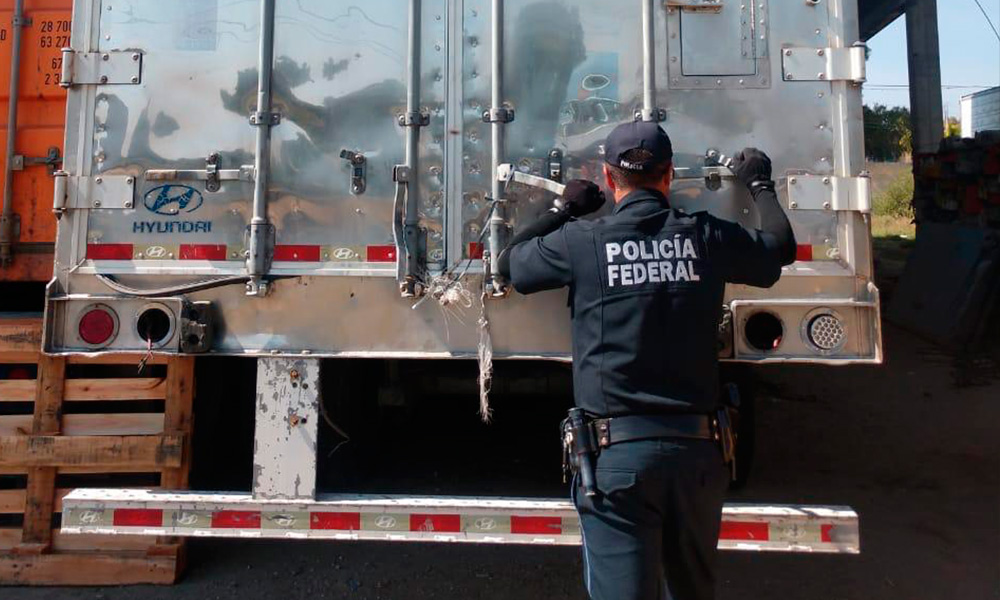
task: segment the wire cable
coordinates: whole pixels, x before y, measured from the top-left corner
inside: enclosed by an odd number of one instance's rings
[[[109,275],[97,274],[97,279],[105,285],[115,291],[122,294],[136,297],[153,298],[191,293],[233,285],[245,284],[253,278],[249,276],[240,276],[220,278],[185,284],[173,287],[152,289],[141,289],[131,288],[123,285]],[[273,277],[272,280],[289,279],[290,277]]]
[[[990,17],[979,0],[973,0],[983,14],[984,17],[997,38],[1000,42],[1000,32],[997,28],[993,23]]]

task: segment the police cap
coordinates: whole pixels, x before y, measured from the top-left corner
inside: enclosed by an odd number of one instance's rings
[[[657,123],[637,121],[620,125],[608,136],[605,146],[605,160],[609,165],[633,172],[638,173],[648,172],[672,160],[673,152],[671,140],[665,131]],[[651,154],[651,158],[643,162],[630,161],[624,158],[627,153],[638,149],[646,150]]]

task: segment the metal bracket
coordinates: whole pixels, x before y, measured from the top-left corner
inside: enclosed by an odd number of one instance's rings
[[[276,227],[271,223],[262,223],[258,224],[251,224],[246,227],[244,241],[248,262],[257,256],[263,256],[263,262],[264,270],[269,272],[273,263],[274,251],[276,244]],[[255,237],[253,229],[257,227],[257,234]],[[263,291],[266,296],[266,282]],[[256,245],[251,242],[256,240]]]
[[[317,442],[318,426],[320,415],[320,359],[311,359],[258,358],[253,481],[253,495],[255,499],[288,499],[311,500],[316,494]]]
[[[658,123],[667,121],[667,110],[660,108],[656,108],[652,109],[638,109],[634,114],[635,121],[650,122],[656,122]]]
[[[60,213],[70,209],[129,210],[134,208],[135,188],[135,176],[114,176],[100,175],[95,177],[65,176],[60,172],[56,174],[56,194],[53,204],[53,212]],[[66,192],[70,186],[77,192],[68,196]]]
[[[785,81],[849,81],[862,84],[866,79],[866,62],[864,45],[857,45],[849,48],[786,48],[782,50],[782,61],[783,77]]]
[[[62,69],[60,85],[65,88],[77,85],[136,85],[141,83],[143,56],[141,52],[133,51],[79,52],[65,47],[62,51]]]
[[[363,195],[367,188],[366,175],[367,158],[363,154],[345,149],[340,152],[340,157],[350,163],[351,167],[351,182],[352,186],[351,190],[354,195]]]
[[[399,126],[404,127],[427,127],[430,123],[430,115],[422,112],[412,112],[408,113],[404,113],[399,115],[397,119]]]
[[[841,178],[837,177],[808,175],[794,175],[788,177],[788,210],[856,211],[869,214],[871,207],[870,177]]]
[[[399,183],[409,183],[411,178],[411,170],[409,166],[405,165],[396,165],[393,169],[392,177],[394,182]]]
[[[252,126],[276,126],[281,123],[282,117],[280,113],[274,112],[265,112],[255,111],[250,113],[249,117],[249,121]]]
[[[45,165],[50,176],[54,175],[58,167],[62,165],[62,159],[59,147],[50,147],[46,157],[26,157],[22,155],[16,155],[12,157],[12,170],[16,171],[20,171],[29,166]]]
[[[507,107],[501,107],[499,108],[491,108],[483,112],[482,118],[484,123],[512,123],[515,119],[515,110]]]

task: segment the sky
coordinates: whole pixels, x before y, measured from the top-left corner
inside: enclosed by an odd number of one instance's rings
[[[942,79],[945,112],[950,116],[960,118],[960,98],[985,87],[1000,86],[1000,42],[973,0],[938,0]],[[867,82],[864,93],[865,104],[878,104],[890,106],[910,106],[907,87],[884,88],[879,86],[906,86],[908,81],[905,16],[901,18],[867,42],[871,52],[867,67]],[[1000,30],[1000,0],[979,0],[996,27]],[[978,86],[964,89],[951,88],[947,86]]]

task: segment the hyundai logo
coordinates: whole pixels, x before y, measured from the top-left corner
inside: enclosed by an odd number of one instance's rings
[[[165,185],[153,189],[146,193],[144,200],[145,207],[151,212],[159,215],[170,216],[175,216],[185,213],[193,213],[201,207],[204,201],[203,194],[194,188],[182,185]]]

